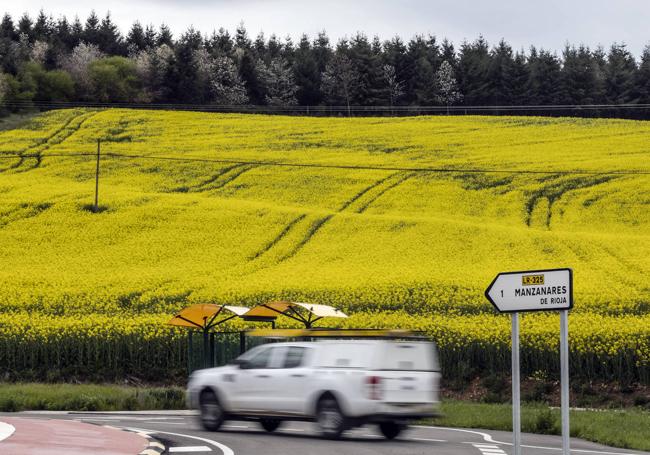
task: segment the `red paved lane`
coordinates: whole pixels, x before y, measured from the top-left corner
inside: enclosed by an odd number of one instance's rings
[[[15,427],[15,432],[9,437],[0,443],[0,454],[5,455],[82,455],[94,454],[101,455],[137,455],[146,448],[148,441],[135,433],[74,421],[1,417],[0,420]]]

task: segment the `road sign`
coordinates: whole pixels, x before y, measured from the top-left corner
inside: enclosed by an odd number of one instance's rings
[[[496,308],[499,312],[506,313],[533,311],[554,311],[571,309],[573,305],[572,270],[568,268],[500,273],[492,282],[485,292],[485,296]]]
[[[521,455],[520,375],[519,342],[519,312],[546,311],[560,311],[561,402],[563,455],[570,455],[569,416],[569,358],[568,335],[568,310],[573,307],[573,285],[572,270],[568,268],[499,273],[485,291],[486,298],[502,313],[511,313],[512,321],[512,371],[513,455]]]

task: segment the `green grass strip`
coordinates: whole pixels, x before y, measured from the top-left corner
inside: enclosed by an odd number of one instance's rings
[[[621,410],[573,410],[570,414],[571,436],[615,447],[640,450],[650,450],[650,412],[634,408]],[[447,400],[440,405],[443,416],[427,422],[429,424],[452,427],[477,428],[508,431],[512,431],[512,410],[509,404],[476,403],[451,400]],[[551,409],[543,404],[528,403],[522,405],[522,431],[528,433],[561,435],[560,409]]]

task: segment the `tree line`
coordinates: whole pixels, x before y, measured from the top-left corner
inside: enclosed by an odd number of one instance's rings
[[[313,38],[303,34],[298,41],[260,33],[253,39],[242,23],[233,34],[222,28],[207,36],[190,27],[176,39],[166,25],[156,28],[136,22],[124,36],[108,14],[100,19],[93,11],[83,23],[78,17],[71,22],[64,16],[56,20],[41,11],[34,20],[25,14],[16,21],[6,13],[0,23],[0,99],[9,111],[52,102],[103,102],[289,106],[514,106],[624,104],[650,104],[650,44],[638,59],[622,44],[613,44],[609,48],[567,45],[560,54],[536,47],[515,51],[504,39],[492,46],[482,37],[456,45],[429,35],[417,35],[407,41],[397,36],[385,41],[360,33],[332,44],[324,31]]]

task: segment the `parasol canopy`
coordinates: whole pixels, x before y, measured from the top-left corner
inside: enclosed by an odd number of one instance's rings
[[[194,304],[183,309],[168,322],[169,325],[190,328],[199,329],[206,331],[235,317],[243,315],[249,311],[249,308],[236,306],[212,304]]]
[[[329,305],[315,304],[302,302],[280,301],[272,301],[252,308],[241,316],[243,320],[252,321],[258,321],[273,322],[279,315],[283,315],[302,323],[308,328],[315,322],[325,317],[330,317],[347,318],[347,315],[341,311]]]

